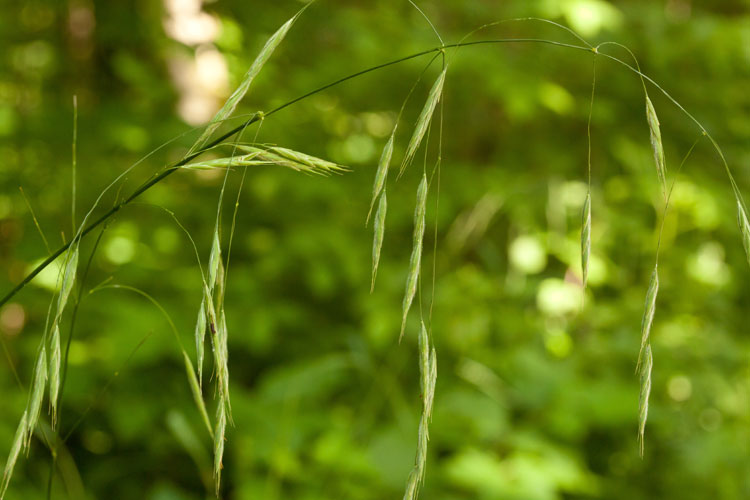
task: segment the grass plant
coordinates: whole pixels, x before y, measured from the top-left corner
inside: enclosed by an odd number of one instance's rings
[[[311,96],[368,73],[424,56],[443,57],[443,67],[431,86],[406,146],[397,177],[402,175],[424,145],[425,166],[417,188],[413,224],[412,247],[403,299],[399,340],[403,339],[414,300],[418,300],[421,318],[417,339],[422,407],[414,466],[408,476],[403,499],[415,500],[425,476],[429,434],[437,376],[437,357],[431,330],[441,326],[432,324],[432,302],[426,319],[422,312],[421,289],[428,194],[434,194],[438,204],[441,152],[437,155],[434,172],[428,177],[429,136],[437,106],[442,102],[448,66],[447,56],[457,57],[458,49],[497,44],[547,44],[592,55],[594,59],[612,61],[639,76],[645,92],[646,118],[658,177],[664,196],[660,235],[663,228],[674,183],[668,188],[667,170],[660,125],[655,108],[646,90],[648,85],[660,92],[697,125],[702,136],[707,137],[719,156],[729,178],[735,199],[742,241],[750,264],[750,228],[746,206],[721,149],[705,128],[662,88],[641,71],[636,59],[634,66],[601,50],[608,43],[593,46],[570,29],[545,19],[528,18],[507,20],[483,26],[480,30],[508,22],[541,22],[551,24],[577,37],[575,44],[546,39],[511,38],[468,41],[468,35],[459,42],[446,45],[433,24],[429,23],[440,41],[439,46],[355,72],[265,112],[257,112],[237,126],[216,136],[218,130],[232,119],[232,115],[249,90],[253,82],[307,6],[290,18],[270,37],[236,89],[205,128],[184,157],[160,171],[95,219],[94,214],[105,191],[118,185],[134,164],[107,187],[76,227],[75,207],[77,121],[74,121],[73,160],[73,202],[70,213],[75,228],[71,238],[48,256],[0,300],[2,306],[56,259],[63,258],[57,295],[52,298],[47,326],[40,339],[26,408],[21,416],[0,484],[0,500],[6,492],[21,451],[28,450],[39,421],[47,391],[53,431],[59,432],[59,409],[63,394],[72,329],[64,350],[60,326],[64,316],[71,314],[73,326],[91,257],[82,272],[79,268],[80,242],[94,229],[106,224],[115,214],[173,173],[186,169],[218,169],[224,172],[205,273],[193,238],[171,214],[190,239],[195,250],[202,281],[202,295],[194,331],[195,363],[182,344],[181,335],[158,302],[146,293],[125,285],[102,284],[90,290],[88,294],[110,288],[130,290],[144,296],[164,313],[177,340],[193,400],[213,442],[215,494],[220,497],[227,429],[233,422],[230,394],[229,323],[224,306],[229,259],[240,195],[236,198],[231,228],[227,235],[221,224],[228,175],[240,169],[244,178],[247,169],[265,166],[289,168],[299,173],[325,175],[347,172],[349,168],[285,146],[257,142],[258,132],[252,142],[242,142],[242,134],[253,124],[259,125],[276,113]],[[653,368],[651,337],[659,288],[658,260],[660,239],[646,297],[636,369],[640,377],[638,420],[638,441],[643,455]],[[378,162],[367,217],[368,223],[375,208],[371,284],[374,288],[385,235],[388,173],[397,141],[396,133],[406,102],[417,87],[418,79],[406,98]],[[588,126],[588,187],[583,207],[581,225],[581,260],[583,288],[587,285],[592,242],[591,125],[596,79],[594,70]],[[206,334],[210,340],[215,400],[215,415],[212,423],[203,390]],[[208,152],[215,153],[223,148],[231,148],[231,155],[208,159],[200,157]],[[72,313],[65,313],[71,297],[75,297]],[[442,146],[442,112],[437,149]],[[433,297],[436,270],[432,267]],[[54,469],[55,445],[51,445]]]

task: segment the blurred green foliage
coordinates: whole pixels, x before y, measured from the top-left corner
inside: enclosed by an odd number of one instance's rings
[[[586,132],[592,68],[591,55],[553,46],[510,44],[461,49],[453,59],[446,83],[439,211],[431,193],[421,305],[427,312],[436,268],[433,325],[439,372],[423,499],[750,499],[750,341],[747,334],[750,271],[739,238],[729,184],[715,152],[702,140],[678,177],[662,243],[661,286],[653,332],[654,378],[644,460],[639,459],[636,439],[638,382],[634,372],[643,302],[654,257],[661,198],[648,138],[642,89],[635,73],[600,58],[592,128],[593,242],[589,288],[581,308],[579,231],[586,176]],[[399,499],[414,457],[420,402],[416,346],[417,312],[412,311],[404,341],[398,345],[400,307],[410,250],[414,194],[422,166],[416,163],[399,182],[389,182],[389,215],[376,291],[369,294],[371,231],[364,228],[375,165],[402,101],[427,61],[421,58],[358,78],[288,108],[264,121],[257,138],[350,165],[354,172],[331,178],[308,177],[272,167],[247,171],[231,256],[226,303],[235,426],[228,431],[223,496],[234,499]],[[238,82],[268,36],[303,4],[257,2],[30,0],[2,5],[0,27],[0,290],[7,291],[47,253],[18,187],[22,186],[53,249],[70,236],[72,95],[79,100],[77,221],[111,180],[145,153],[207,119]],[[68,383],[62,406],[62,432],[73,431],[60,457],[53,498],[186,499],[211,497],[211,445],[192,402],[177,346],[158,310],[132,291],[108,290],[84,295],[72,343]],[[419,2],[449,44],[488,21],[538,15],[572,26],[594,42],[613,40],[630,46],[643,67],[716,136],[745,194],[750,183],[750,6],[746,0],[470,2]],[[157,185],[111,221],[93,261],[86,289],[106,279],[140,288],[162,302],[190,346],[201,294],[200,277],[190,242],[158,205],[171,209],[192,234],[206,260],[222,175],[186,170]],[[338,77],[439,44],[425,20],[405,1],[351,2],[319,1],[304,13],[252,87],[238,113],[267,110]],[[55,273],[39,277],[0,311],[0,335],[8,351],[0,363],[0,456],[8,450],[27,397],[12,373],[27,388]],[[659,113],[670,175],[700,131],[654,89],[650,94]],[[7,499],[44,498],[50,455],[37,439],[28,458],[20,459]],[[188,148],[195,131],[159,149],[102,199],[101,212]],[[535,37],[571,41],[565,32],[537,23],[513,23],[490,29],[476,37]],[[406,109],[393,159],[399,159],[437,67],[431,68]],[[224,223],[228,226],[240,175],[232,174]],[[92,248],[94,233],[82,245],[82,263]]]

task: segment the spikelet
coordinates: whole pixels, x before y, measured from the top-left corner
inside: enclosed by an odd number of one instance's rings
[[[226,157],[222,157],[213,159],[190,163],[181,166],[179,168],[195,170],[215,170],[226,169],[232,167],[257,165],[251,162],[258,156],[259,152],[240,155]],[[240,147],[238,144],[238,150]]]
[[[372,197],[370,208],[367,215],[366,226],[368,223],[378,196],[385,186],[387,175],[391,159],[393,153],[395,132],[395,127],[384,148],[380,158],[374,181]]]
[[[25,410],[18,425],[16,433],[6,462],[2,479],[0,483],[0,500],[4,498],[12,476],[15,465],[22,449],[27,431],[28,419],[28,412]]]
[[[213,430],[207,412],[203,398],[200,386],[188,354],[184,350],[182,351],[187,375],[194,401],[198,409],[210,435],[213,436]]]
[[[199,386],[202,387],[202,375],[205,351],[204,345],[206,325],[206,315],[205,294],[201,302],[195,329],[195,338],[198,373],[198,377]]]
[[[281,147],[272,146],[267,149],[267,152],[274,153],[283,158],[285,158],[299,165],[305,165],[318,173],[329,173],[340,172],[348,170],[347,168],[332,162],[315,157],[304,153]]]
[[[46,344],[42,343],[35,366],[34,373],[34,377],[27,409],[28,421],[27,425],[26,448],[30,445],[31,438],[37,423],[41,408],[47,380],[48,373]]]
[[[436,351],[433,345],[429,359],[430,363],[429,366],[430,370],[428,380],[428,389],[426,392],[426,401],[425,405],[428,418],[432,419],[432,410],[437,377],[437,362]]]
[[[423,321],[422,320],[418,340],[419,360],[420,382],[420,387],[426,402],[426,396],[430,386],[430,348],[428,334],[427,330]]]
[[[65,268],[62,277],[60,292],[58,299],[57,312],[56,317],[60,317],[66,305],[74,284],[76,275],[79,253],[79,240],[74,240],[66,253]]]
[[[423,404],[418,433],[417,449],[414,466],[408,477],[403,500],[416,500],[420,486],[423,481],[426,467],[428,440],[429,442],[429,424],[431,416],[437,372],[436,355],[435,349],[429,345],[429,337],[424,322],[422,322],[418,339],[420,379]]]
[[[217,317],[215,307],[212,300],[207,300],[205,303],[206,314],[207,318],[207,323],[212,341],[215,336],[218,328]],[[211,293],[208,289],[208,285],[204,285],[204,296],[211,297]]]
[[[219,311],[219,321],[217,330],[215,347],[217,370],[217,382],[221,399],[226,406],[227,410],[227,415],[230,421],[232,420],[231,413],[231,404],[229,394],[228,356],[226,316],[223,308]]]
[[[666,169],[665,156],[663,148],[659,121],[650,98],[646,95],[646,107],[647,119],[650,131],[650,138],[654,156],[657,172],[665,197],[667,192]]]
[[[737,209],[738,213],[737,216],[738,224],[740,228],[742,236],[742,240],[743,244],[749,264],[750,264],[750,223],[746,212],[739,198],[737,198]]]
[[[237,157],[238,165],[246,166],[263,165],[275,165],[290,168],[296,171],[306,173],[324,175],[349,171],[350,169],[344,166],[303,153],[286,148],[274,146],[268,146],[261,148],[250,146],[241,145],[237,147],[249,155]]]
[[[417,498],[417,494],[420,480],[419,477],[419,471],[416,466],[415,466],[410,473],[407,482],[407,484],[403,500],[414,500]]]
[[[316,174],[324,174],[324,172],[317,171],[306,163],[302,163],[282,156],[264,149],[260,149],[253,146],[240,146],[237,148],[247,151],[249,155],[236,157],[236,160],[239,165],[248,166],[274,165],[292,169],[298,172]]]
[[[386,212],[387,212],[387,203],[386,190],[383,190],[380,199],[374,222],[374,233],[373,246],[372,263],[371,294],[374,289],[384,237]]]
[[[587,286],[589,261],[591,249],[591,193],[588,192],[584,203],[582,215],[581,246],[582,281],[584,293]]]
[[[412,161],[416,152],[420,145],[429,127],[430,122],[435,109],[441,98],[447,67],[445,67],[436,80],[430,91],[426,102],[419,116],[399,171],[399,178],[406,168]]]
[[[52,414],[51,423],[53,429],[55,428],[57,417],[57,412],[58,398],[60,386],[61,358],[61,350],[60,331],[59,327],[56,323],[53,327],[53,331],[50,348],[51,352],[49,364],[49,401]]]
[[[221,158],[220,159],[208,160],[192,163],[175,167],[180,169],[201,171],[222,170],[232,167],[238,166],[237,162],[234,161],[230,162],[227,159]]]
[[[222,120],[229,118],[234,111],[238,104],[244,97],[253,81],[278,46],[284,38],[295,21],[304,9],[303,8],[283,25],[269,38],[259,54],[253,62],[244,76],[242,81],[239,86],[228,99],[222,108],[218,111],[190,151],[190,154],[202,148],[206,144],[213,133],[219,126]]]
[[[218,227],[214,231],[211,251],[209,259],[208,276],[208,281],[209,291],[213,291],[220,265],[221,253],[221,246]]]
[[[651,347],[649,343],[645,348],[644,353],[644,362],[641,367],[640,382],[639,407],[639,423],[638,436],[640,457],[643,457],[644,450],[645,428],[648,416],[649,402],[652,380],[652,374],[653,360]]]
[[[287,148],[272,146],[258,146],[235,143],[237,144],[228,144],[247,154],[219,158],[186,164],[179,168],[202,170],[223,169],[233,167],[245,167],[274,165],[283,167],[307,174],[327,175],[351,171],[348,167]]]
[[[222,371],[226,365],[222,356],[223,350],[221,347],[219,338],[221,327],[213,301],[212,294],[207,285],[204,285],[204,296],[206,299],[204,303],[209,333],[213,349],[215,370],[217,374],[217,385],[220,395],[222,395],[223,381],[224,380]]]
[[[214,290],[217,279],[223,270],[221,264],[221,245],[219,235],[218,225],[213,232],[212,246],[209,258],[208,271],[208,282],[204,283],[203,292],[203,296],[196,323],[195,332],[196,351],[198,371],[198,379],[199,387],[202,387],[202,370],[203,372],[205,329],[208,324],[213,336],[216,332],[217,324],[215,311],[213,306],[214,300]]]
[[[49,371],[49,401],[52,418],[51,423],[53,430],[56,424],[58,405],[58,399],[61,377],[61,356],[59,323],[75,283],[79,256],[79,245],[80,239],[74,239],[66,253],[64,268],[59,279],[60,289],[55,316],[52,325],[49,366],[44,368]],[[30,412],[30,417],[34,416]]]
[[[655,266],[651,276],[649,286],[646,297],[644,314],[642,320],[642,325],[641,330],[642,336],[637,365],[636,372],[639,370],[642,363],[644,353],[650,341],[650,333],[655,313],[655,308],[659,285],[658,272],[658,265]]]
[[[207,320],[213,349],[215,370],[216,370],[216,381],[221,403],[226,405],[230,409],[229,400],[228,357],[226,324],[225,315],[223,307],[219,309],[218,316],[214,304],[211,291],[209,291],[207,286],[204,286],[204,295],[207,299],[205,303]],[[222,282],[219,286],[223,286]]]
[[[220,399],[217,410],[216,424],[214,434],[214,473],[216,488],[216,494],[218,498],[220,492],[221,472],[223,468],[223,458],[225,441],[226,421],[226,409],[222,400]]]
[[[403,301],[403,310],[401,330],[399,340],[403,337],[408,313],[416,293],[419,278],[425,225],[426,200],[427,196],[427,181],[426,174],[423,174],[417,193],[414,221],[413,247],[410,260],[409,273],[407,280],[405,294]]]

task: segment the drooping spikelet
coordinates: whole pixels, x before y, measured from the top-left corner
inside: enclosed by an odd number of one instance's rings
[[[57,308],[52,325],[50,344],[50,353],[48,370],[49,382],[49,401],[51,413],[51,426],[55,428],[58,411],[58,398],[61,380],[61,354],[59,325],[70,295],[73,289],[76,279],[79,256],[79,245],[80,239],[76,237],[71,244],[67,252],[63,271],[60,278],[60,290],[57,304]]]
[[[447,69],[447,65],[437,78],[430,91],[426,102],[419,116],[400,168],[399,175],[400,177],[407,167],[412,161],[429,127],[430,122],[436,107],[442,96],[443,87]]]
[[[226,405],[227,413],[227,417],[231,420],[231,405],[229,393],[228,354],[226,317],[223,307],[219,314],[219,321],[214,343],[216,368],[217,372],[217,384],[219,391],[221,401]]]
[[[422,411],[418,431],[417,449],[414,466],[408,477],[403,500],[416,500],[421,485],[424,479],[427,457],[427,450],[429,438],[429,424],[431,416],[437,373],[436,350],[430,346],[428,330],[422,321],[418,338],[420,381],[422,393]]]
[[[3,499],[9,485],[16,462],[24,445],[25,438],[28,430],[28,411],[24,411],[21,419],[18,425],[5,466],[2,479],[0,483],[0,500]]]
[[[374,289],[375,281],[377,274],[384,236],[387,207],[387,201],[386,190],[383,190],[380,196],[380,200],[376,214],[374,224],[374,236],[373,243],[372,264],[371,293]]]
[[[60,388],[61,374],[61,350],[60,331],[59,327],[56,323],[53,327],[53,332],[50,345],[51,352],[49,366],[49,402],[52,414],[51,423],[54,430],[57,418],[57,413],[58,397]]]
[[[584,292],[586,288],[588,277],[589,261],[591,249],[591,193],[589,192],[586,197],[583,208],[582,215],[581,246],[582,281]]]
[[[47,349],[45,343],[43,342],[37,358],[34,370],[34,376],[31,388],[30,396],[26,413],[28,417],[26,442],[26,446],[28,447],[39,417],[46,385],[48,373],[47,358]]]
[[[66,253],[65,267],[63,271],[59,297],[58,296],[57,317],[61,316],[66,305],[70,294],[73,288],[75,281],[78,263],[79,253],[79,247],[78,240],[74,240]]]
[[[658,270],[658,265],[655,266],[651,276],[649,287],[647,292],[641,330],[642,335],[636,371],[640,369],[644,353],[650,341],[650,333],[655,313],[655,308],[659,285]]]
[[[373,190],[371,202],[367,217],[367,223],[368,223],[377,198],[385,186],[388,170],[393,152],[395,132],[397,130],[394,128],[393,132],[389,138],[384,148],[380,158],[373,185]]]
[[[191,149],[191,153],[200,150],[208,141],[213,132],[220,126],[222,121],[230,117],[239,103],[244,97],[253,81],[279,45],[283,40],[287,33],[304,9],[303,8],[276,31],[267,41],[261,51],[251,65],[239,86],[226,101],[223,107],[219,110]]]
[[[216,424],[214,434],[214,473],[216,488],[216,494],[218,498],[220,492],[221,474],[223,467],[223,458],[225,441],[226,423],[226,408],[223,401],[220,398],[217,410]]]
[[[748,220],[748,216],[739,198],[736,199],[737,205],[737,216],[738,224],[741,230],[743,246],[749,263],[750,265],[750,223]]]
[[[221,246],[218,227],[214,230],[211,251],[209,258],[208,273],[208,283],[209,291],[213,292],[219,270],[221,258]]]
[[[416,204],[414,220],[413,246],[410,260],[409,269],[402,309],[402,322],[399,340],[403,337],[408,313],[416,293],[419,279],[425,227],[425,219],[427,192],[428,188],[426,174],[424,174],[417,190]]]
[[[197,379],[198,377],[199,386],[202,387],[202,375],[205,351],[204,342],[205,342],[206,320],[206,307],[205,302],[206,298],[204,294],[201,303],[195,329],[195,338],[198,374]]]
[[[653,358],[650,343],[644,348],[644,361],[641,366],[639,404],[639,425],[638,432],[639,450],[642,458],[644,451],[645,428],[648,416],[649,402],[652,380]]]
[[[646,95],[646,107],[647,119],[650,131],[650,138],[658,175],[665,197],[667,192],[666,169],[665,157],[660,130],[660,124],[653,105],[649,97]]]

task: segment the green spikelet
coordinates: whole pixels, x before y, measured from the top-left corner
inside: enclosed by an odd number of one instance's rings
[[[367,218],[367,223],[368,223],[378,196],[384,188],[391,159],[393,153],[395,130],[395,128],[385,146],[380,158],[373,186],[373,190],[371,203]]]
[[[387,202],[386,191],[383,189],[374,222],[374,234],[373,245],[372,264],[371,293],[374,289],[383,241],[384,239],[385,223],[387,208]]]
[[[640,457],[643,457],[644,450],[645,430],[648,415],[650,391],[651,391],[652,377],[653,358],[650,344],[644,348],[644,361],[641,366],[639,404],[639,421],[638,436]]]
[[[652,273],[649,286],[646,297],[644,314],[643,314],[641,331],[642,335],[636,371],[640,369],[644,352],[650,341],[650,333],[655,313],[655,308],[659,285],[658,271],[658,267],[656,264]]]
[[[581,246],[582,279],[584,292],[587,286],[589,263],[591,248],[591,193],[589,192],[586,197],[583,208],[582,217]]]
[[[646,95],[646,107],[647,119],[650,131],[650,138],[658,175],[665,197],[667,192],[666,167],[665,157],[660,130],[660,124],[653,105],[649,97]]]
[[[426,201],[428,188],[426,174],[423,174],[417,193],[414,221],[413,246],[410,261],[409,270],[403,302],[403,308],[402,321],[399,342],[403,336],[405,329],[407,316],[416,293],[420,273],[425,225]]]

